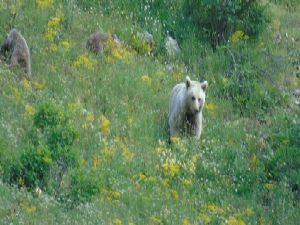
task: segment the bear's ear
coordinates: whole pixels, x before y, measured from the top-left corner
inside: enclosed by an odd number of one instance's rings
[[[208,86],[208,83],[209,82],[205,81],[201,83],[201,87],[203,90],[205,92]]]
[[[186,86],[188,89],[191,85],[191,81],[189,76],[187,76],[186,79]]]

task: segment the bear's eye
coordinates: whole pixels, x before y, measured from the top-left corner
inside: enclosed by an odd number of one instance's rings
[[[195,97],[193,95],[192,100],[195,101]]]
[[[200,103],[202,99],[200,98],[198,98],[198,100]]]

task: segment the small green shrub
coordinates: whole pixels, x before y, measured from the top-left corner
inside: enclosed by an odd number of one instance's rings
[[[46,102],[41,105],[33,117],[33,126],[30,130],[28,135],[29,141],[28,146],[20,156],[10,162],[11,165],[7,165],[6,178],[10,183],[18,184],[19,186],[28,188],[29,190],[33,190],[38,187],[46,191],[56,193],[60,191],[60,184],[64,175],[68,169],[78,165],[79,157],[77,150],[73,146],[73,144],[78,135],[77,131],[70,125],[69,119],[64,111],[51,102]]]
[[[282,123],[277,131],[275,132],[271,138],[272,145],[266,163],[266,169],[268,173],[271,180],[275,180],[277,181],[281,180],[286,181],[299,197],[300,191],[300,156],[299,152],[300,146],[300,123],[293,121],[289,118],[286,118]]]
[[[285,103],[284,98],[280,90],[277,86],[270,83],[270,80],[274,80],[275,75],[268,72],[268,69],[262,69],[260,60],[264,60],[262,57],[255,54],[246,47],[248,43],[240,40],[238,44],[230,45],[219,49],[221,57],[227,56],[228,61],[223,65],[224,71],[224,77],[217,75],[215,77],[217,88],[215,88],[216,94],[221,99],[231,100],[235,111],[245,116],[249,116],[251,115],[256,116]]]
[[[46,102],[41,105],[37,113],[34,114],[34,119],[33,117],[34,124],[36,128],[44,129],[47,127],[54,127],[60,124],[65,125],[67,120],[63,112],[58,109],[54,104],[50,102]]]
[[[82,202],[91,201],[94,196],[99,193],[100,189],[99,177],[96,170],[92,170],[88,171],[87,170],[82,168],[79,168],[74,170],[71,174],[70,179],[70,186],[68,191],[66,195],[68,199],[69,199],[74,203],[78,203]]]
[[[49,172],[51,165],[53,162],[50,151],[47,146],[39,146],[35,148],[31,146],[27,149],[21,154],[20,158],[10,162],[9,173],[9,181],[16,184],[21,187],[25,187],[29,189],[29,190],[33,190],[37,187],[46,187],[47,180],[49,177]]]
[[[213,47],[222,44],[228,40],[231,34],[237,30],[241,30],[251,37],[257,37],[260,32],[267,22],[268,20],[263,8],[258,1],[249,1],[229,0],[225,1],[215,0],[211,1],[203,0],[200,1],[186,0],[183,8],[185,21],[197,27],[199,35],[205,34],[204,38],[208,40]]]

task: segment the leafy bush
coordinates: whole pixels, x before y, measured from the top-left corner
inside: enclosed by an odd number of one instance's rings
[[[199,35],[204,34],[206,39],[210,42],[213,47],[222,44],[227,41],[231,34],[238,30],[244,31],[248,36],[257,37],[260,32],[268,20],[263,7],[256,1],[250,1],[228,0],[224,1],[216,0],[211,1],[203,0],[200,1],[186,0],[184,6],[184,18],[186,22],[195,26]]]
[[[47,146],[39,146],[35,148],[31,146],[22,153],[20,157],[11,162],[11,166],[7,168],[9,168],[9,173],[8,171],[9,178],[8,178],[11,183],[15,183],[19,186],[29,188],[29,190],[33,190],[37,187],[46,187],[47,179],[49,179],[49,175],[50,167],[53,161],[52,160],[51,153]]]
[[[225,73],[223,77],[217,74],[215,77],[217,88],[214,90],[217,96],[222,99],[231,100],[235,111],[243,115],[247,116],[251,115],[256,116],[279,105],[283,105],[285,102],[282,94],[278,87],[270,83],[270,81],[275,79],[273,74],[266,69],[262,69],[260,65],[263,58],[253,52],[250,52],[245,41],[241,40],[238,43],[221,48],[219,59],[226,56],[228,60],[224,62],[223,69]]]
[[[82,168],[79,168],[74,170],[71,174],[70,183],[70,187],[66,195],[68,199],[70,199],[72,203],[76,203],[90,201],[100,190],[99,178],[97,174],[96,170],[92,170],[88,171]]]
[[[48,102],[41,105],[33,117],[33,126],[29,132],[28,137],[30,141],[27,148],[17,158],[10,161],[6,168],[6,180],[19,186],[33,190],[38,187],[46,191],[50,192],[54,191],[56,193],[60,191],[60,184],[66,171],[71,168],[77,165],[79,158],[77,151],[72,145],[78,135],[75,129],[70,125],[69,120],[65,113],[52,103]]]
[[[270,155],[266,163],[266,168],[271,180],[275,180],[277,181],[281,180],[286,181],[295,192],[299,195],[300,193],[300,156],[299,152],[300,146],[300,123],[292,120],[293,119],[286,118],[276,133],[271,137],[271,141],[272,145],[270,151]]]

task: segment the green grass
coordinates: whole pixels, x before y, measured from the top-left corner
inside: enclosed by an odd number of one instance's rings
[[[21,70],[10,71],[4,61],[0,61],[0,224],[121,224],[257,224],[297,224],[300,217],[299,200],[300,186],[299,177],[300,161],[299,110],[290,99],[291,92],[300,85],[299,79],[295,75],[294,59],[290,57],[292,51],[300,52],[299,41],[293,42],[299,34],[300,18],[296,10],[291,12],[279,5],[268,5],[273,19],[258,41],[242,41],[237,45],[229,44],[213,51],[204,43],[199,44],[193,34],[181,43],[182,53],[177,59],[168,59],[163,53],[155,57],[138,54],[130,48],[121,48],[127,53],[118,60],[107,58],[114,57],[114,49],[97,56],[87,51],[85,45],[87,37],[96,30],[109,31],[116,34],[129,46],[132,33],[144,29],[129,18],[116,12],[104,15],[96,11],[84,11],[72,1],[56,2],[54,8],[43,10],[33,1],[17,1],[12,4],[0,0],[0,43],[3,42],[11,26],[20,30],[26,39],[31,50],[33,78],[32,82],[25,82]],[[7,182],[9,163],[15,160],[33,144],[28,135],[35,129],[34,114],[43,102],[51,102],[68,116],[70,125],[78,132],[78,137],[72,145],[79,153],[77,165],[65,171],[57,196],[45,188],[41,194],[31,192],[19,182],[18,185]],[[168,144],[168,102],[170,91],[175,84],[184,79],[187,74],[194,79],[208,80],[209,86],[206,106],[204,110],[204,124],[203,133],[200,141],[185,137]],[[59,17],[63,19],[55,29],[57,33],[52,42],[45,38],[50,17]],[[283,34],[282,42],[278,44],[273,43],[273,36],[278,30]],[[111,123],[103,128],[99,120],[104,115]],[[78,66],[80,56],[84,56],[88,59]],[[166,69],[166,61],[174,68],[171,72]],[[63,47],[63,41],[70,43],[70,48]],[[239,92],[241,86],[252,90]],[[15,20],[11,15],[17,11]],[[283,36],[288,32],[288,39]]]

